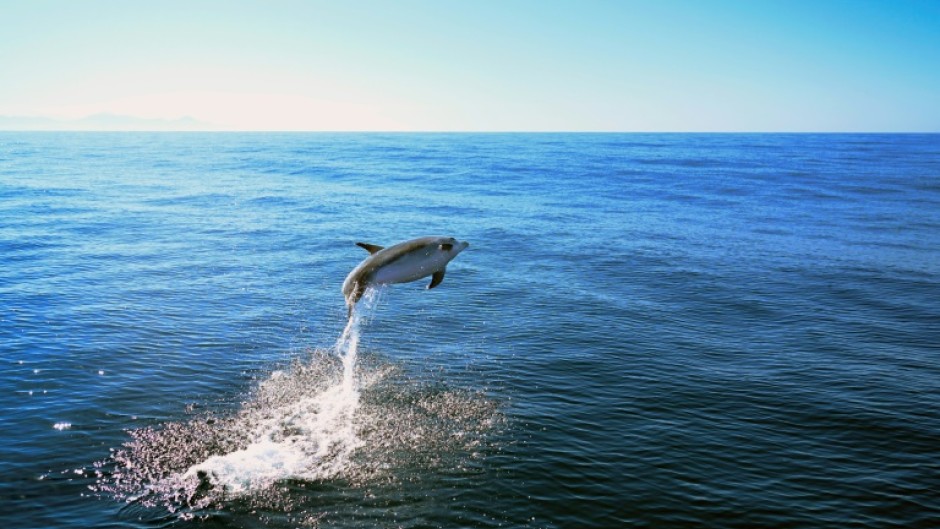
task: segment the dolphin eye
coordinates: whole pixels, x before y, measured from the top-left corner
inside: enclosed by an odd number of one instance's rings
[[[440,249],[444,251],[451,251],[453,247],[453,244],[445,243],[440,245]]]

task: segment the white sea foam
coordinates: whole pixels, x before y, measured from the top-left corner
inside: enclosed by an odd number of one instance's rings
[[[214,455],[191,467],[182,475],[183,479],[198,478],[222,489],[227,493],[236,495],[267,487],[275,482],[290,478],[309,480],[329,478],[340,474],[347,465],[351,455],[361,444],[354,421],[359,404],[359,386],[356,369],[361,317],[361,311],[355,309],[333,350],[342,359],[342,379],[321,391],[309,393],[267,409],[252,421],[249,446],[223,455]],[[283,386],[284,374],[274,375],[259,388],[260,395]],[[365,308],[369,308],[376,298],[374,292],[363,299]]]
[[[186,513],[216,507],[236,497],[266,508],[294,510],[304,498],[279,485],[288,480],[320,482],[338,478],[352,486],[400,480],[414,482],[414,474],[433,468],[471,468],[491,432],[502,422],[496,404],[480,392],[446,388],[439,383],[425,384],[408,376],[406,369],[372,354],[359,359],[360,327],[376,303],[374,291],[359,301],[364,313],[357,309],[333,348],[312,350],[310,356],[272,373],[249,393],[238,410],[228,414],[207,413],[182,422],[170,422],[129,431],[130,439],[107,460],[96,464],[99,470],[96,490],[147,506],[164,505],[170,512]]]

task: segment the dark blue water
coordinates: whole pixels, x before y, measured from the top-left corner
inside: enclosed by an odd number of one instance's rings
[[[0,527],[92,527],[940,527],[940,135],[344,134],[1,133],[0,149]],[[433,233],[471,241],[471,247],[450,264],[444,284],[428,292],[421,283],[394,286],[381,293],[358,327],[355,398],[341,391],[341,351],[334,348],[346,322],[341,281],[365,255],[354,241],[386,245]]]

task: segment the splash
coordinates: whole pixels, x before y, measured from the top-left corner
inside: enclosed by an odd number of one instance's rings
[[[272,374],[256,386],[236,412],[225,415],[206,414],[186,421],[129,431],[131,439],[99,465],[98,491],[143,507],[160,507],[183,514],[224,507],[236,500],[256,507],[286,511],[303,501],[290,483],[322,483],[339,481],[350,487],[415,480],[415,475],[436,468],[463,468],[485,448],[487,440],[503,421],[496,403],[480,392],[446,388],[439,383],[425,384],[410,378],[404,368],[374,354],[360,358],[359,344],[361,329],[377,302],[379,292],[369,292],[332,348],[313,350],[308,357]]]
[[[356,373],[361,318],[361,311],[354,311],[334,349],[342,362],[342,377],[339,383],[267,408],[257,423],[250,443],[246,448],[222,455],[215,455],[189,468],[182,476],[184,480],[195,477],[204,485],[220,487],[227,493],[236,495],[269,487],[274,483],[288,478],[306,480],[326,479],[340,474],[348,467],[350,455],[362,444],[356,433],[354,420],[360,397]],[[261,389],[261,396],[279,390],[285,385],[283,375],[279,373],[266,382]],[[373,292],[366,301],[367,309],[373,306],[376,296]]]

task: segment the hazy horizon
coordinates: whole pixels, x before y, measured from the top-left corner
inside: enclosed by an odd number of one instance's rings
[[[940,4],[919,1],[813,2],[666,1],[662,2],[461,2],[439,1],[267,2],[133,3],[99,0],[83,2],[41,1],[25,3],[2,1],[0,65],[8,82],[0,86],[0,130],[164,130],[183,119],[182,130],[280,131],[609,132],[940,132]]]

